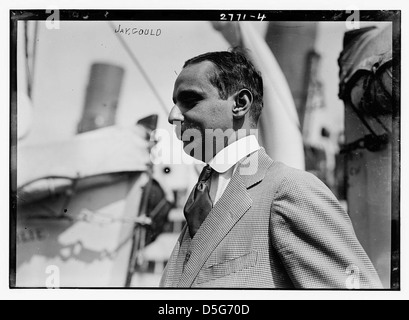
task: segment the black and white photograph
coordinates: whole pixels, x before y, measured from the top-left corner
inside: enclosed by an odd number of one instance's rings
[[[108,290],[112,289],[155,290],[165,295],[172,290],[188,294],[203,289],[208,294],[238,289],[244,292],[343,292],[388,292],[401,290],[401,154],[401,10],[337,10],[193,9],[69,9],[57,8],[29,9],[9,9],[10,36],[9,109],[9,236],[8,282],[10,290],[51,289]]]

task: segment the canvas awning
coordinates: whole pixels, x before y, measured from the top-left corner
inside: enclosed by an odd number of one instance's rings
[[[96,185],[110,183],[116,180],[124,173],[146,171],[147,167],[150,162],[149,147],[149,142],[146,138],[146,131],[142,126],[126,127],[112,126],[76,135],[71,139],[36,146],[24,145],[18,146],[17,153],[17,185],[18,199],[26,203],[35,200],[39,200],[48,196],[62,192],[70,187],[75,183],[77,188],[84,188]]]

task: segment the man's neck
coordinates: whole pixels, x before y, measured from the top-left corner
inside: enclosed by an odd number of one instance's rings
[[[208,163],[219,153],[224,149],[236,142],[246,137],[253,135],[257,136],[256,132],[258,132],[256,128],[252,129],[241,129],[234,131],[230,129],[223,132],[222,130],[216,130],[206,135],[206,143],[204,153],[204,161],[202,162]],[[230,130],[232,131],[229,135],[228,132]]]
[[[260,147],[256,137],[253,135],[249,135],[236,140],[221,150],[211,159],[207,163],[214,169],[218,172],[221,173],[226,171],[236,164],[238,162],[249,154],[259,149]]]

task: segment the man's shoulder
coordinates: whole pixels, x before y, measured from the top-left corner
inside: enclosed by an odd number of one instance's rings
[[[332,192],[325,183],[313,174],[307,171],[293,168],[281,162],[273,160],[272,164],[268,169],[265,179],[265,184],[266,188],[271,188],[273,191],[273,198],[282,197],[289,197],[295,199],[306,198],[315,199],[326,197],[324,198],[335,200],[335,197]]]
[[[271,165],[268,169],[269,174],[273,174],[277,177],[279,177],[291,179],[304,178],[308,178],[315,177],[314,175],[309,172],[304,170],[291,167],[282,162],[274,160],[273,159]]]
[[[291,167],[282,162],[274,160],[271,160],[271,164],[267,169],[265,177],[267,184],[271,185],[275,185],[278,187],[285,184],[286,185],[297,186],[301,187],[303,186],[307,188],[310,187],[317,186],[324,187],[324,183],[317,177],[313,174],[309,172],[304,170]]]
[[[255,185],[262,181],[261,185],[259,187],[276,190],[282,185],[300,185],[309,186],[307,185],[315,186],[323,184],[316,176],[304,170],[297,169],[289,166],[282,162],[273,159],[265,152],[264,148],[260,148],[258,151],[248,156],[248,159],[242,162],[242,166],[240,172],[248,187]]]
[[[267,174],[270,175],[274,176],[276,180],[282,180],[280,179],[290,180],[307,179],[316,178],[314,175],[304,170],[295,168],[288,165],[280,161],[274,160],[269,157],[271,161],[271,162],[267,170]]]

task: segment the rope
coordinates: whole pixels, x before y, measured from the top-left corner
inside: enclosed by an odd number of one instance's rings
[[[34,220],[40,219],[43,220],[57,220],[64,219],[68,220],[72,222],[84,222],[92,224],[105,225],[112,224],[110,223],[120,222],[125,224],[142,225],[142,226],[151,225],[152,221],[150,217],[144,216],[132,218],[115,218],[111,216],[101,213],[97,211],[92,211],[88,209],[83,209],[77,217],[73,217],[66,213],[60,214],[60,215],[52,209],[42,205],[40,207],[45,210],[54,215],[52,216],[45,215],[43,216],[32,216],[27,219]]]

